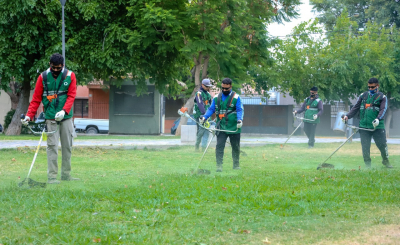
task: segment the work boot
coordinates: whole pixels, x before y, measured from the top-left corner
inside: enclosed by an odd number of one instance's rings
[[[217,169],[216,172],[222,172],[222,165],[217,165]]]
[[[233,169],[236,170],[240,170],[240,168],[239,164],[233,164]]]
[[[371,162],[365,162],[366,169],[367,168],[371,168]]]
[[[51,178],[53,179],[48,179],[48,184],[60,184],[60,180],[59,182],[56,178]]]
[[[392,168],[394,167],[390,164],[389,160],[383,160],[382,163],[385,167],[386,165],[386,168]]]
[[[309,145],[308,148],[311,149],[315,146],[313,146]]]
[[[66,177],[62,177],[61,180],[64,181],[78,181],[81,179],[77,178],[74,178],[70,176]]]

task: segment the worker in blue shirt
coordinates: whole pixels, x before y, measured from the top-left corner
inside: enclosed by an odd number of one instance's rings
[[[229,77],[222,80],[222,92],[215,96],[210,107],[204,115],[200,117],[199,121],[201,124],[215,113],[217,120],[217,124],[216,128],[224,131],[219,132],[217,135],[216,156],[217,166],[217,172],[222,172],[224,150],[227,138],[229,137],[232,148],[233,169],[237,170],[240,169],[239,161],[240,151],[240,138],[241,128],[243,124],[243,107],[240,96],[233,91],[232,90],[232,81]]]

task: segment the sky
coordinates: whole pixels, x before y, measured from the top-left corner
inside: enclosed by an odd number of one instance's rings
[[[292,19],[292,21],[290,22],[286,22],[283,24],[278,24],[274,23],[268,26],[268,31],[270,36],[284,36],[290,34],[293,28],[302,22],[310,20],[311,18],[315,18],[316,16],[312,11],[312,7],[313,6],[309,5],[309,0],[302,0],[302,3],[299,8],[299,17],[296,19]]]

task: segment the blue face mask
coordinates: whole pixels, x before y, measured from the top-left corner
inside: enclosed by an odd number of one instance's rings
[[[369,93],[373,95],[377,92],[377,86],[375,89],[371,90],[369,90]]]

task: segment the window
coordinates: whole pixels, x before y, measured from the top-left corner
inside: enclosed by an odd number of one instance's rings
[[[88,117],[88,99],[75,99],[74,104],[74,110],[73,108],[74,116],[77,117],[82,117],[80,118]]]
[[[154,96],[155,86],[147,86],[147,92],[143,93],[139,96],[136,93],[136,86],[132,85],[124,85],[119,88],[114,89],[114,115],[155,115],[154,108]]]

